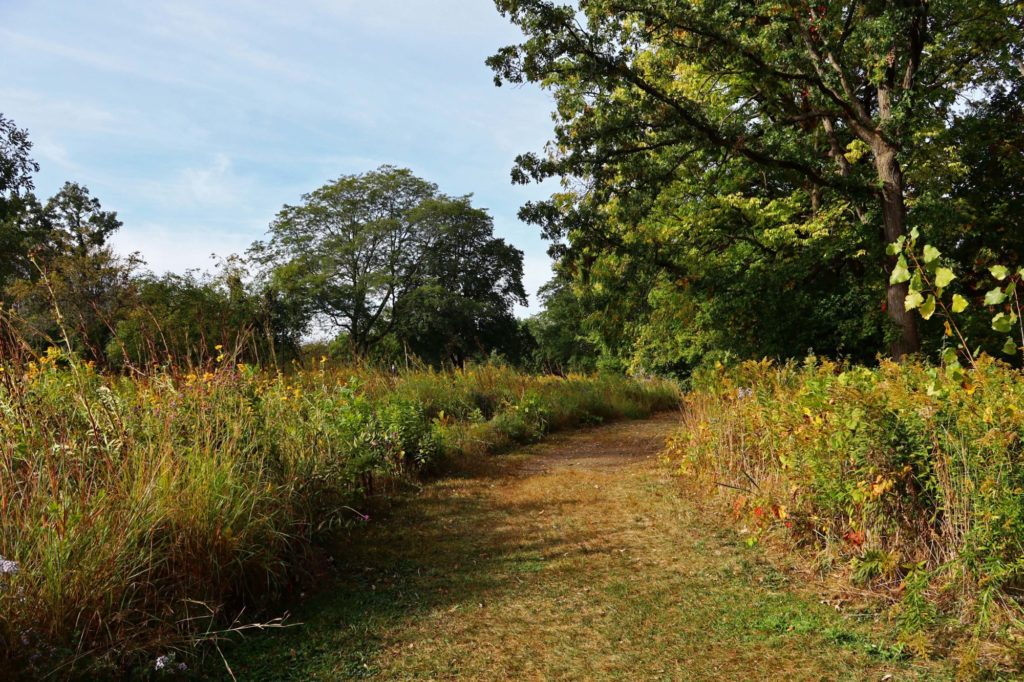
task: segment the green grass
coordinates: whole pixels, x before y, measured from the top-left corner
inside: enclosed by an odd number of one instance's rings
[[[293,614],[294,627],[249,639],[224,651],[235,674],[246,680],[439,679],[650,679],[683,680],[744,679],[776,680],[947,679],[946,673],[907,659],[896,642],[897,633],[876,619],[854,618],[820,602],[816,586],[803,575],[781,571],[766,560],[760,547],[746,547],[728,525],[700,511],[683,496],[654,456],[675,423],[671,417],[555,437],[463,475],[441,478],[417,493],[401,497],[385,518],[338,546],[337,572]],[[211,660],[202,672],[210,678],[227,677],[219,663]]]

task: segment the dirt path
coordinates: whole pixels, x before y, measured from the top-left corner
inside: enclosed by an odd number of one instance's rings
[[[239,680],[431,679],[504,680],[867,680],[922,678],[869,625],[860,625],[819,603],[792,578],[771,569],[715,520],[703,516],[683,497],[657,454],[678,417],[667,414],[644,422],[626,422],[551,438],[543,444],[491,460],[478,471],[437,481],[405,499],[337,557],[338,583],[299,609],[294,618],[305,625],[256,639],[226,652]]]

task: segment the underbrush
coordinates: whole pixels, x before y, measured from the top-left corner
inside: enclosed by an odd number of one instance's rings
[[[1019,665],[1024,567],[1024,386],[1020,372],[984,358],[972,372],[952,372],[923,365],[884,362],[876,369],[843,366],[811,360],[801,366],[748,363],[733,369],[718,369],[695,378],[695,391],[686,398],[684,424],[667,451],[689,480],[714,491],[753,543],[766,534],[781,535],[813,553],[821,569],[889,600],[907,646],[921,656],[956,645],[963,672],[974,670],[979,654],[997,655],[1002,664]]]
[[[482,453],[539,438],[548,431],[608,419],[640,416],[678,403],[673,385],[611,377],[533,377],[491,364],[453,373],[413,372],[395,375],[357,368],[338,368],[281,375],[222,361],[202,374],[164,370],[141,376],[108,376],[53,350],[25,366],[0,366],[0,665],[1,676],[114,676],[130,669],[171,669],[184,664],[196,644],[217,639],[278,598],[307,574],[319,543],[338,527],[367,520],[358,510],[369,495],[386,495],[396,481],[412,477],[456,454]]]

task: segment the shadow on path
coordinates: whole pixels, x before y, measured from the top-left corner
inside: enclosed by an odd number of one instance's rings
[[[770,569],[728,532],[705,519],[681,495],[657,456],[678,418],[666,414],[641,422],[621,423],[554,437],[542,444],[487,460],[468,473],[443,478],[400,500],[385,517],[336,552],[337,578],[296,612],[293,620],[304,625],[256,637],[225,652],[239,680],[448,679],[655,679],[688,680],[737,679],[824,680],[914,678],[916,671],[886,659],[898,658],[898,651],[875,644],[876,632],[850,623],[829,609],[788,589],[790,578]]]

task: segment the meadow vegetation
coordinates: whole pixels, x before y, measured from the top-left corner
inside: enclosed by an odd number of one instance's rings
[[[280,374],[233,362],[223,354],[203,370],[188,372],[166,368],[135,376],[105,374],[63,351],[52,350],[23,364],[3,363],[0,376],[0,555],[6,560],[0,578],[0,668],[32,676],[44,673],[110,675],[133,664],[151,667],[157,656],[186,650],[269,613],[264,608],[312,573],[319,544],[337,528],[367,522],[366,506],[401,482],[438,467],[457,455],[479,455],[540,438],[549,431],[621,417],[638,417],[677,403],[673,384],[605,376],[535,377],[492,363],[449,372],[427,370],[392,373],[357,366],[331,367],[323,359],[312,369]],[[187,655],[162,660],[182,664]]]
[[[687,396],[684,422],[667,451],[684,476],[707,492],[717,491],[722,507],[744,529],[751,544],[764,537],[781,537],[810,554],[821,571],[834,573],[849,589],[868,590],[887,601],[908,647],[919,655],[948,654],[951,646],[959,646],[956,657],[969,672],[980,654],[995,654],[1007,664],[1019,653],[1024,567],[1024,470],[1022,463],[1024,388],[1017,371],[985,357],[970,374],[923,364],[883,362],[875,369],[810,359],[801,365],[751,361],[737,367],[712,369],[694,378],[695,390]]]

